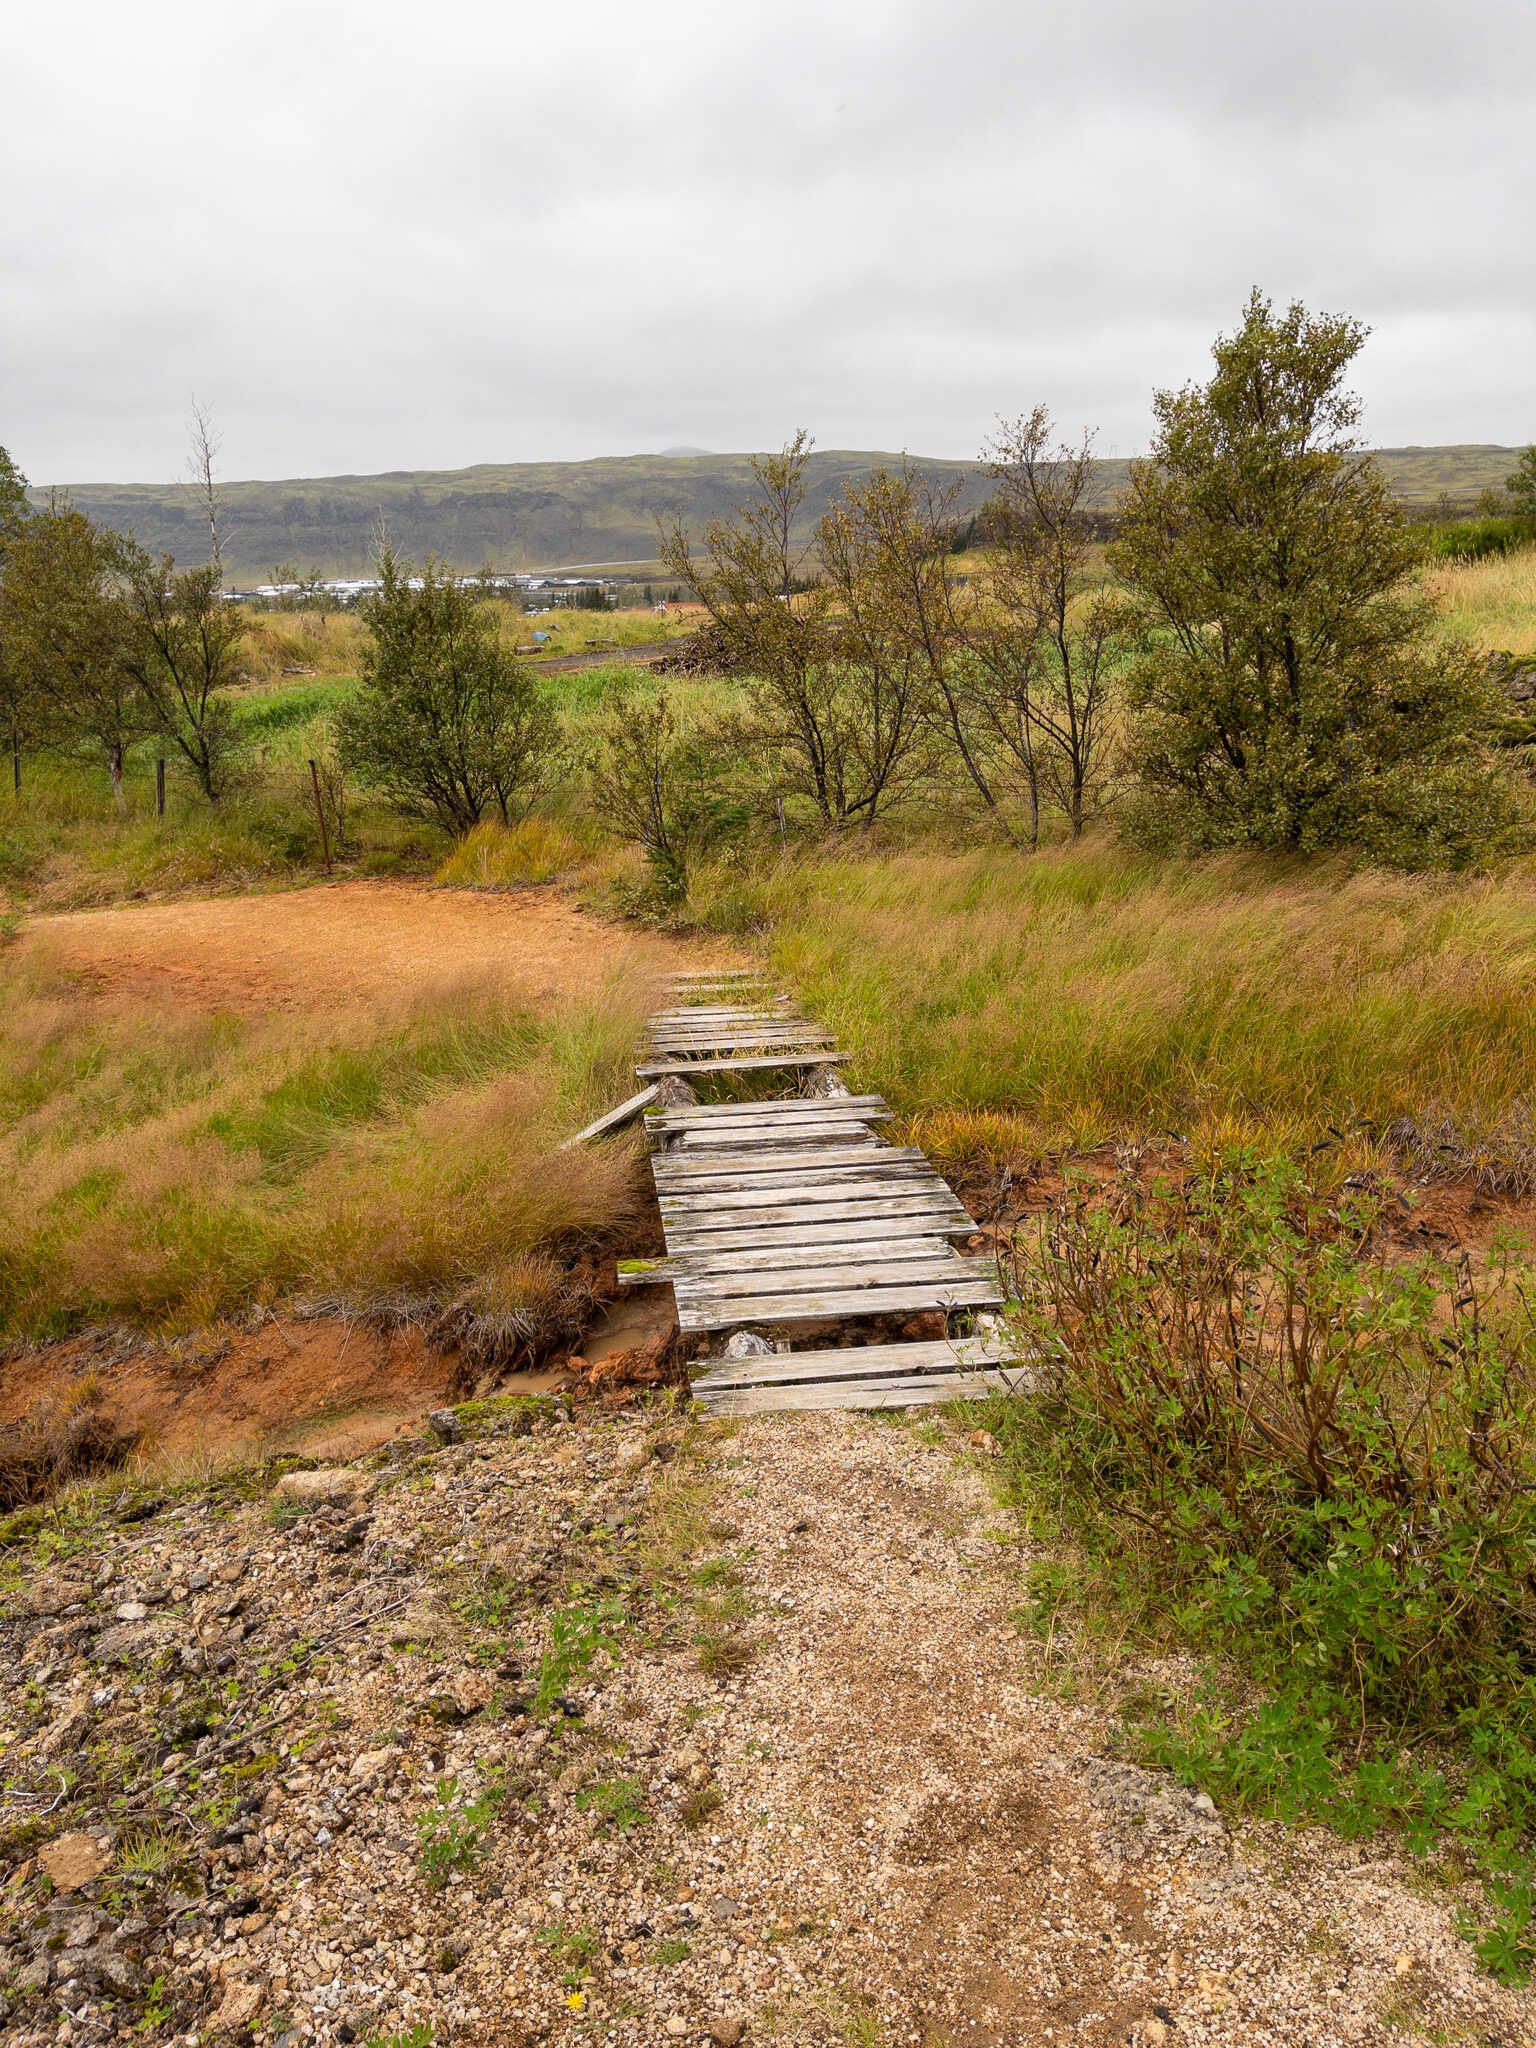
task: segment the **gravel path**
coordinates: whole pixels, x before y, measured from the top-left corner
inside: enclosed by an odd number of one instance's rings
[[[1111,1758],[1107,1711],[1070,1684],[1072,1646],[1043,1646],[1016,1629],[1022,1549],[986,1485],[986,1457],[949,1428],[828,1416],[760,1419],[733,1433],[664,1416],[565,1421],[544,1406],[469,1415],[470,1442],[398,1446],[361,1469],[283,1480],[276,1502],[205,1492],[22,1564],[11,1591],[0,1718],[9,1733],[4,2031],[17,2044],[118,2039],[525,2044],[547,2041],[777,2043],[830,2048],[1005,2048],[1032,2043],[1339,2044],[1414,2039],[1508,2047],[1536,2041],[1536,1999],[1488,1980],[1455,1930],[1458,1895],[1383,1844],[1345,1845],[1323,1832],[1228,1826],[1204,1797]]]

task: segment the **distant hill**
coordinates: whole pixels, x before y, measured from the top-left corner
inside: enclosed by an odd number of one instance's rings
[[[643,562],[654,559],[657,519],[678,511],[694,527],[741,504],[750,487],[748,454],[662,454],[543,464],[488,464],[455,470],[224,484],[226,564],[235,581],[264,575],[280,562],[329,575],[362,573],[370,562],[381,517],[397,550],[418,559],[431,552],[461,569],[522,569]],[[185,485],[76,485],[66,487],[72,502],[95,519],[187,561],[201,558],[207,544],[201,514]],[[1398,492],[1419,506],[1431,506],[1443,494],[1464,507],[1513,468],[1516,449],[1469,445],[1381,450],[1378,455]],[[811,457],[807,527],[846,480],[902,458],[882,452],[821,450]],[[987,493],[980,465],[914,457],[922,474],[938,483],[964,478],[962,505],[973,508]],[[1125,482],[1125,461],[1103,463],[1103,487],[1113,495]]]

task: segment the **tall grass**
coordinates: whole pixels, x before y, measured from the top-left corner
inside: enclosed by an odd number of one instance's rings
[[[887,1094],[939,1147],[1054,1150],[1175,1132],[1209,1144],[1255,1142],[1291,1151],[1353,1124],[1383,1132],[1403,1118],[1513,1165],[1530,1157],[1536,1048],[1536,878],[1526,867],[1483,881],[1412,878],[1252,859],[1155,862],[1110,845],[1091,844],[1027,858],[1006,852],[849,857],[813,867],[791,860],[759,877],[725,869],[700,881],[693,906],[704,921],[740,930],[765,922],[782,972],[853,1054],[852,1077]]]
[[[1440,606],[1440,630],[1448,637],[1473,645],[1519,654],[1536,654],[1536,546],[1528,545],[1515,551],[1449,565],[1429,571],[1428,583]]]
[[[499,1329],[510,1351],[533,1348],[568,1320],[572,1253],[604,1236],[628,1211],[633,1160],[623,1147],[564,1153],[557,1141],[625,1088],[649,994],[639,973],[621,973],[580,1001],[556,998],[531,1011],[494,983],[442,985],[408,1004],[307,1018],[177,1015],[150,1001],[92,1001],[35,958],[0,961],[0,1341],[42,1337],[104,1319],[173,1330],[293,1295],[336,1296],[359,1308],[393,1301],[457,1320],[462,1333]]]

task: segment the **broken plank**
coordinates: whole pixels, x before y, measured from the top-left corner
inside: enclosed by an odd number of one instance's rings
[[[657,1086],[651,1085],[595,1120],[579,1132],[562,1142],[560,1149],[566,1149],[591,1140],[632,1120],[657,1098],[659,1091]]]
[[[1005,1371],[920,1373],[907,1378],[845,1379],[694,1394],[707,1413],[728,1417],[770,1412],[902,1407],[965,1399],[981,1399],[996,1391],[1009,1391],[1011,1383]]]
[[[693,1385],[694,1393],[740,1387],[843,1378],[907,1377],[918,1373],[967,1371],[1023,1363],[1005,1342],[964,1337],[825,1349],[815,1348],[716,1361]]]

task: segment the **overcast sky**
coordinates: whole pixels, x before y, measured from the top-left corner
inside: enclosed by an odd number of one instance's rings
[[[1360,316],[1374,328],[1357,376],[1373,442],[1530,441],[1536,430],[1536,0],[768,0],[436,0],[295,0],[52,0],[7,16],[0,150],[0,438],[35,482],[163,481],[183,474],[190,394],[214,411],[226,477],[275,477],[777,443],[802,423],[826,446],[972,455],[996,418],[1045,401],[1067,427],[1095,424],[1105,454],[1146,445],[1151,389],[1204,374],[1211,335],[1234,324],[1249,287]]]

